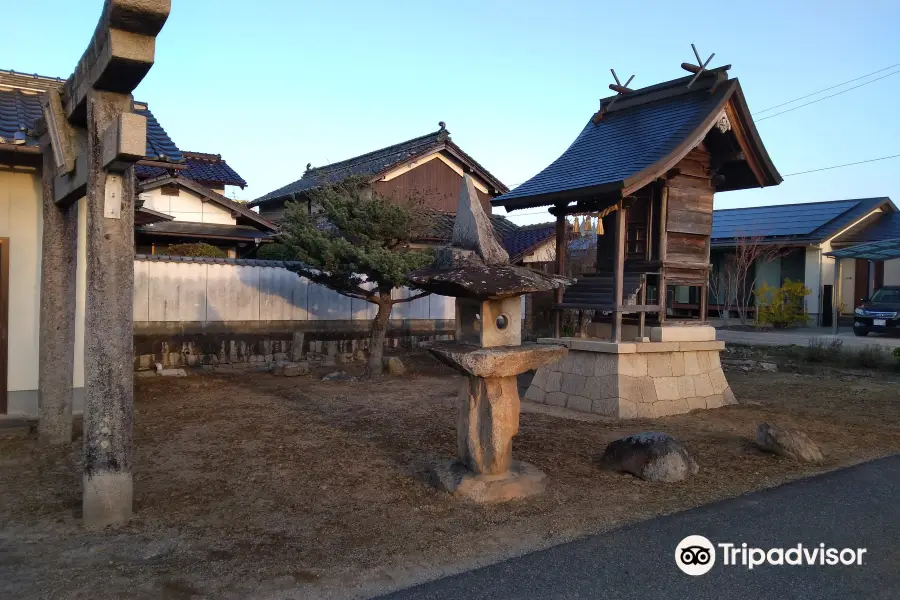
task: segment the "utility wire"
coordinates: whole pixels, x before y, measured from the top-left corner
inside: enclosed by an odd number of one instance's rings
[[[757,122],[763,121],[804,107],[840,95],[858,88],[891,76],[900,73],[900,68],[898,70],[860,84],[829,95],[779,112],[756,119],[754,120]]]
[[[884,71],[889,70],[900,65],[899,63],[883,68],[864,75],[817,91],[794,99],[771,107],[754,112],[753,114],[761,114],[796,102],[845,85]]]
[[[811,173],[824,171],[852,166],[896,158],[900,158],[900,154],[895,154],[881,157],[826,167],[787,174],[783,174],[782,177],[787,177],[801,175]],[[508,218],[544,214],[550,214],[545,210],[540,211],[535,211],[520,213],[508,213],[504,216]]]
[[[896,158],[900,157],[899,153],[894,155],[886,156],[877,158],[860,161],[810,170],[798,172],[782,175],[786,177],[811,173],[816,172],[825,171],[850,166],[868,163]]]

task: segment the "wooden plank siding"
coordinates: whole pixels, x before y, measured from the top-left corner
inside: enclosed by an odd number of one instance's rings
[[[709,173],[710,155],[701,148],[695,148],[676,166],[666,184],[668,190],[666,206],[666,248],[665,257],[667,284],[702,285],[706,283],[709,261],[709,243],[712,226],[714,188],[711,183]]]
[[[401,199],[418,196],[423,197],[428,208],[452,213],[456,212],[461,187],[462,177],[442,160],[434,159],[420,165],[405,173],[388,181],[377,181],[374,185],[375,191],[386,198]],[[491,214],[490,195],[478,190],[478,194],[487,214]]]

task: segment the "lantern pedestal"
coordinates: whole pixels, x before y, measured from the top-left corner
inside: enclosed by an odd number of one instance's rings
[[[532,344],[487,348],[457,343],[437,343],[427,347],[429,351],[443,362],[466,374],[458,395],[457,444],[457,458],[434,467],[433,478],[437,486],[459,497],[478,502],[500,502],[534,495],[543,491],[544,474],[533,465],[512,460],[512,438],[518,433],[520,406],[516,375],[555,362],[567,354],[565,346]]]

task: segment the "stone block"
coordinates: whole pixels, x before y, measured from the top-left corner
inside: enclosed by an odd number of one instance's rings
[[[618,399],[618,413],[617,417],[621,419],[630,419],[637,418],[637,406],[636,404],[623,399]]]
[[[596,376],[602,376],[613,375],[619,372],[619,361],[624,357],[620,355],[597,354],[593,374]]]
[[[673,411],[668,414],[683,414],[689,412],[691,409],[686,398],[682,398],[671,401],[671,410]]]
[[[588,378],[585,383],[584,390],[584,395],[594,400],[613,398],[618,397],[618,376],[614,375],[607,375],[603,376]]]
[[[651,402],[655,400],[655,388],[652,395],[648,397],[644,390],[649,382],[649,387],[653,387],[651,382],[646,378],[639,378],[621,375],[618,379],[618,396],[627,400],[638,403],[647,402]]]
[[[679,342],[679,350],[685,352],[689,351],[693,352],[698,351],[722,351],[725,347],[725,341],[706,341],[704,342]]]
[[[618,368],[618,372],[622,375],[637,377],[643,377],[648,375],[648,359],[646,354],[630,354],[619,356]]]
[[[738,403],[738,402],[730,386],[723,392],[723,398],[726,405],[733,405]]]
[[[591,340],[585,340],[576,338],[572,338],[568,343],[571,350],[580,350],[590,352],[616,354],[635,353],[637,346],[633,343],[621,342],[619,343],[607,341]]]
[[[721,367],[712,370],[709,375],[714,394],[722,394],[729,386],[723,371]]]
[[[532,465],[519,461],[512,461],[508,470],[500,475],[480,475],[470,470],[456,459],[448,463],[437,465],[433,468],[431,476],[432,482],[437,487],[452,494],[456,498],[478,503],[494,503],[526,498],[544,492],[544,473]]]
[[[620,400],[616,398],[608,398],[606,399],[592,400],[591,412],[602,415],[615,418],[619,418],[619,412]],[[633,407],[633,403],[630,403]]]
[[[543,389],[548,393],[555,392],[559,392],[561,388],[563,373],[556,371],[550,371],[547,376],[546,385]]]
[[[686,352],[682,353],[684,365],[684,374],[688,376],[696,375],[701,373],[701,371],[696,352]]]
[[[591,399],[576,395],[570,395],[565,406],[570,409],[582,412],[592,412],[592,403]]]
[[[531,387],[536,387],[542,390],[545,390],[548,374],[548,367],[540,367],[537,371],[531,383]]]
[[[724,398],[722,394],[716,394],[706,397],[706,404],[708,409],[720,408],[725,405]]]
[[[671,355],[672,375],[678,377],[683,376],[685,372],[684,357],[684,353],[680,352],[673,352]]]
[[[687,403],[690,410],[698,410],[707,408],[706,401],[705,397],[694,396],[686,399]]]
[[[545,404],[556,406],[565,406],[567,399],[568,395],[562,392],[557,391],[555,392],[548,392],[545,397]]]
[[[570,395],[580,395],[584,392],[585,384],[585,377],[580,375],[572,374],[565,374],[562,379],[561,384],[561,391]]]
[[[679,350],[679,344],[676,342],[643,342],[635,344],[637,353],[650,353],[675,352]]]
[[[715,393],[709,376],[706,372],[693,376],[695,391],[697,396],[705,397],[714,395]]]
[[[712,368],[709,359],[709,353],[705,351],[698,351],[696,354],[700,372],[702,374],[710,373],[709,372]]]
[[[564,374],[569,374],[573,372],[573,364],[574,354],[568,354],[554,364],[557,371]]]
[[[673,376],[671,360],[671,354],[667,353],[654,353],[652,354],[647,354],[647,363],[648,375],[653,378],[660,377],[669,377]]]
[[[572,362],[572,373],[577,375],[586,376],[594,376],[594,366],[597,358],[596,354],[581,352],[575,352],[570,355]]]
[[[716,330],[711,326],[664,326],[650,327],[650,338],[652,342],[678,342],[707,341],[716,339]]]
[[[693,377],[691,376],[685,375],[678,378],[679,393],[679,397],[683,399],[691,398],[696,395]]]
[[[139,356],[138,364],[139,363],[138,369],[142,370],[146,370],[152,368],[154,364],[154,356],[151,354],[145,354]]]
[[[655,388],[656,398],[659,401],[669,401],[677,399],[680,397],[680,391],[679,382],[680,378],[676,377],[659,377],[652,380]]]
[[[546,399],[546,394],[543,390],[536,386],[532,383],[527,390],[524,397],[527,401],[528,400],[539,403],[544,403]]]
[[[710,369],[721,368],[720,353],[717,351],[707,351],[708,360],[710,365]]]
[[[635,409],[635,418],[656,418],[656,413],[652,403],[639,403],[634,405]]]

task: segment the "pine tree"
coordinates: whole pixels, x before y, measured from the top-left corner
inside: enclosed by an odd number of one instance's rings
[[[408,285],[406,273],[432,263],[433,253],[430,249],[414,249],[411,243],[425,231],[426,217],[419,200],[412,199],[402,203],[392,202],[374,192],[366,180],[358,177],[350,177],[340,182],[318,188],[309,193],[310,204],[288,202],[278,241],[284,248],[286,257],[300,262],[288,268],[313,281],[346,296],[367,301],[378,307],[370,332],[368,374],[372,377],[381,376],[384,343],[391,312],[395,304],[407,302],[426,296],[427,292],[415,294],[408,298],[395,299],[390,296],[393,288]]]

